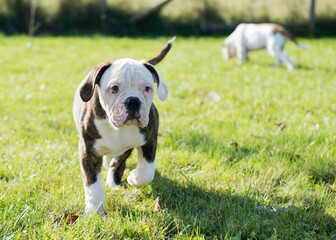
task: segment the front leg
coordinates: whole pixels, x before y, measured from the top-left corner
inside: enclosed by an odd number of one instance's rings
[[[239,63],[242,63],[248,60],[247,51],[245,40],[245,39],[242,32],[237,38],[236,41],[235,45],[236,47],[236,53],[238,60]]]
[[[116,190],[121,188],[121,181],[125,168],[126,164],[126,160],[130,155],[133,149],[129,149],[123,154],[117,157],[113,158],[109,165],[109,166],[106,179],[106,185],[113,189],[117,189]]]
[[[85,192],[85,196],[86,214],[89,214],[95,212],[100,215],[103,215],[105,212],[104,208],[105,204],[105,196],[104,189],[102,183],[101,166],[102,168],[102,158],[98,156],[88,148],[84,141],[80,141],[79,146],[79,155],[84,188]]]
[[[156,139],[153,141],[148,141],[144,146],[140,147],[137,148],[138,154],[138,160],[136,169],[133,170],[128,177],[127,180],[129,184],[135,187],[140,187],[145,185],[149,183],[154,179],[155,173],[155,161],[156,143]]]
[[[248,59],[248,57],[246,49],[244,46],[239,45],[237,48],[237,54],[238,62],[241,63],[246,62]]]
[[[276,61],[275,66],[277,66],[277,67],[281,65],[282,64],[282,60],[279,58],[277,58],[277,63]]]

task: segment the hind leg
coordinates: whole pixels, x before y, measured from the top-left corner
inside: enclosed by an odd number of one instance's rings
[[[280,57],[280,58],[285,64],[288,70],[290,71],[294,70],[294,65],[287,54],[283,52],[280,52],[276,54]]]
[[[275,66],[279,66],[283,63],[281,59],[277,58],[277,60],[275,64]]]
[[[284,52],[283,52],[282,48],[276,47],[275,46],[274,53],[275,57],[279,60],[277,60],[277,63],[282,63],[283,61],[289,71],[292,71],[294,69],[294,65],[288,55]]]
[[[288,70],[291,71],[294,69],[294,65],[287,54],[282,51],[278,49],[274,51],[274,55],[273,56],[277,58],[276,66],[278,66],[282,64],[282,62],[284,62]]]
[[[237,49],[237,55],[238,61],[240,64],[247,61],[248,59],[247,51],[246,51],[245,47],[241,46],[238,46]]]
[[[129,149],[123,154],[117,157],[112,159],[109,165],[108,171],[106,179],[106,185],[113,189],[120,189],[121,187],[121,181],[126,165],[126,160],[130,155],[133,149]]]
[[[280,33],[276,33],[274,36],[270,37],[269,38],[267,42],[267,49],[270,56],[277,58],[277,64],[275,65],[279,65],[283,62],[284,62],[288,70],[292,70],[294,69],[294,65],[286,53],[283,52],[284,46],[286,42],[286,38],[282,35]]]

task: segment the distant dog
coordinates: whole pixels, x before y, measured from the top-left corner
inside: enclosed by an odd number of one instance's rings
[[[79,154],[85,194],[86,213],[96,212],[100,214],[104,214],[105,197],[101,173],[103,158],[109,162],[106,185],[112,188],[120,188],[126,160],[130,155],[133,149],[137,147],[138,157],[137,167],[130,174],[127,179],[128,183],[133,186],[138,187],[148,184],[153,180],[155,172],[155,159],[159,122],[158,112],[153,103],[154,93],[154,83],[157,83],[157,92],[160,100],[165,101],[168,95],[168,89],[153,65],[159,63],[169,51],[175,39],[171,39],[158,56],[148,61],[144,60],[139,61],[126,58],[111,62],[105,61],[94,68],[80,84],[75,94],[73,109],[73,115],[79,135]]]
[[[292,40],[299,48],[303,49],[307,49],[309,47],[298,43],[291,33],[285,28],[279,25],[270,23],[258,24],[247,24],[243,23],[238,25],[236,29],[224,40],[222,51],[223,57],[226,61],[236,56],[237,56],[239,61],[243,62],[248,60],[248,55],[246,54],[250,51],[262,49],[267,48],[269,55],[278,59],[277,64],[280,65],[283,61],[289,70],[294,70],[294,65],[286,53],[282,52],[287,39]]]

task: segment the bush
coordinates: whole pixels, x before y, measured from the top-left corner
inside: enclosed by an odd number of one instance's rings
[[[142,10],[156,4],[162,0],[135,1],[131,0],[115,0],[107,1],[107,7],[105,15],[101,14],[98,0],[39,0],[35,15],[36,34],[84,34],[101,33],[120,36],[129,35],[196,35],[213,34],[213,32],[208,32],[202,27],[208,23],[225,24],[234,26],[242,22],[274,22],[291,26],[291,30],[296,34],[307,34],[308,5],[310,1],[282,0],[271,1],[259,0],[250,1],[246,0],[227,1],[213,0],[203,0],[199,1],[187,0],[180,1],[176,0],[172,1],[160,11],[143,20],[133,23],[129,21],[132,16]],[[0,30],[6,34],[27,33],[32,0],[1,0],[0,5]],[[332,30],[336,21],[336,8],[331,0],[320,0],[316,7],[316,25],[319,29],[315,32],[319,35],[327,34],[332,35],[336,34]],[[219,31],[218,34],[229,34],[233,29],[227,27],[225,31]]]

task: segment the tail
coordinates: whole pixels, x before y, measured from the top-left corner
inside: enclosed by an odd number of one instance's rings
[[[176,38],[177,37],[174,37],[170,40],[169,40],[165,46],[157,56],[147,62],[151,63],[149,64],[155,65],[162,61],[163,59],[169,51],[173,44]]]
[[[298,42],[297,46],[301,49],[305,50],[309,49],[309,46],[308,45],[300,44]]]
[[[271,24],[273,28],[273,32],[275,33],[278,32],[280,33],[292,41],[301,49],[309,49],[309,46],[301,44],[299,44],[295,37],[284,27],[277,24]]]

